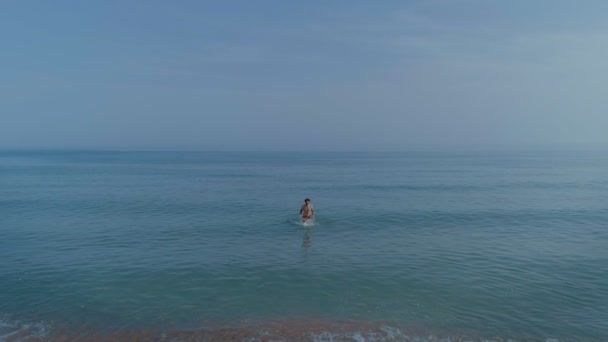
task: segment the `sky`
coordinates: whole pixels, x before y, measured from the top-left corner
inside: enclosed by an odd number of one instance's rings
[[[0,2],[0,148],[264,150],[397,150],[413,146],[440,145],[486,146],[499,145],[608,144],[608,0],[523,0],[317,1],[158,1],[154,0],[54,1],[9,0]]]

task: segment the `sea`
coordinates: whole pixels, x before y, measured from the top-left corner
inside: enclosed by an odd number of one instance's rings
[[[140,151],[0,151],[0,341],[469,341],[608,341],[608,149],[565,148],[461,149],[437,147],[395,152],[250,152]],[[305,226],[297,215],[305,198],[310,198],[315,209],[316,219]]]

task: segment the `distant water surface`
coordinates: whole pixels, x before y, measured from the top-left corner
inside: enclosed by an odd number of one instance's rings
[[[157,328],[175,334],[185,331],[205,331],[208,335],[230,326],[240,338],[264,339],[261,330],[282,326],[276,338],[290,340],[289,326],[313,340],[347,339],[372,340],[406,340],[414,335],[483,338],[496,337],[516,340],[608,341],[608,151],[426,151],[397,153],[321,153],[0,151],[0,341],[30,336],[48,338],[61,328],[104,334],[143,333]],[[313,226],[304,227],[296,216],[305,197],[310,197],[318,215]]]

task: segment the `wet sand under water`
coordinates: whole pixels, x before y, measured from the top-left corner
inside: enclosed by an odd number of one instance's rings
[[[207,342],[242,341],[254,342],[287,341],[317,342],[342,341],[356,342],[371,341],[461,342],[468,341],[473,342],[532,341],[559,342],[563,340],[547,338],[540,338],[458,335],[443,334],[429,331],[423,328],[398,326],[392,323],[382,323],[347,321],[339,322],[330,322],[307,320],[280,320],[282,321],[243,322],[233,326],[222,326],[200,322],[199,328],[158,330],[153,329],[118,331],[98,331],[83,329],[54,328],[49,332],[42,332],[30,327],[24,327],[14,332],[0,337],[0,341],[13,342],[21,341],[36,342],[48,341],[75,342],[136,341],[153,341],[157,342],[174,341],[203,341]]]

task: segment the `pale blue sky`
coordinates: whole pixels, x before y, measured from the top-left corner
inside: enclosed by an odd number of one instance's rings
[[[0,148],[60,148],[248,150],[295,150],[306,149],[343,150],[398,149],[431,144],[608,144],[608,1],[516,0],[333,1],[23,1],[0,1]]]

